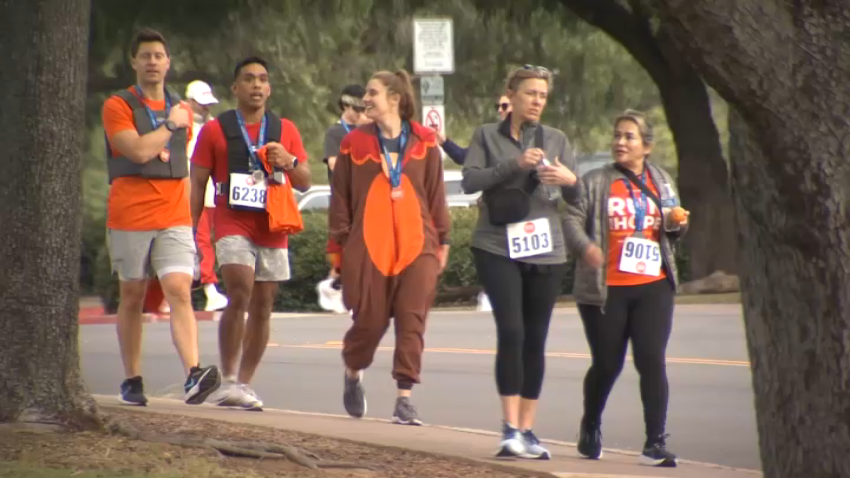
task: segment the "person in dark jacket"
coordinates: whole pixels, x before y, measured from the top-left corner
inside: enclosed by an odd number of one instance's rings
[[[552,313],[567,267],[567,255],[559,206],[561,200],[574,201],[578,198],[575,156],[564,132],[540,123],[552,85],[552,73],[543,67],[527,65],[511,73],[506,82],[506,89],[512,110],[501,122],[482,125],[474,134],[463,169],[462,187],[467,194],[482,192],[478,224],[473,234],[472,251],[478,276],[491,303],[496,329],[497,348],[495,374],[503,412],[502,436],[498,456],[549,459],[551,454],[540,442],[532,430],[543,383],[545,367],[545,346]]]
[[[668,401],[668,385],[665,362],[666,349],[672,326],[674,295],[678,286],[675,258],[675,244],[686,231],[688,212],[679,206],[674,182],[667,172],[648,161],[653,143],[652,127],[641,113],[629,110],[615,119],[612,146],[613,163],[583,175],[580,202],[566,206],[565,235],[571,252],[584,260],[577,261],[574,282],[574,293],[593,360],[584,380],[584,415],[581,422],[578,452],[588,459],[602,458],[601,418],[607,399],[623,367],[628,344],[631,339],[635,366],[640,376],[640,390],[646,426],[646,439],[640,459],[641,464],[676,467],[677,457],[666,448],[665,426]]]

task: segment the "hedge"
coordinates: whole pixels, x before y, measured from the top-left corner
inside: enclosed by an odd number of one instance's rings
[[[292,279],[282,284],[275,302],[275,311],[287,312],[319,311],[316,285],[327,277],[329,267],[326,261],[327,220],[325,211],[303,211],[304,231],[291,237],[289,249],[292,275]],[[470,248],[472,234],[477,220],[478,212],[477,208],[451,208],[452,224],[450,261],[440,279],[436,305],[461,305],[474,304],[480,290]],[[99,248],[95,270],[95,289],[108,311],[113,312],[117,309],[118,293],[117,279],[111,274],[106,246],[102,244]],[[202,291],[193,291],[193,302],[197,310],[202,310],[205,299]],[[562,294],[571,294],[573,266],[564,281]],[[687,260],[684,254],[678,254],[677,261],[681,271],[686,271]],[[221,278],[218,287],[225,292]]]

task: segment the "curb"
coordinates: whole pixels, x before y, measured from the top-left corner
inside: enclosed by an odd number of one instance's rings
[[[340,437],[314,432],[306,432],[300,431],[301,434],[331,439],[342,442],[355,443],[369,447],[387,450],[394,450],[400,452],[417,453],[434,457],[441,457],[474,466],[481,466],[508,473],[519,473],[528,477],[551,478],[560,478],[560,471],[556,473],[531,469],[509,463],[491,462],[444,453],[425,451],[409,447],[379,444],[366,441]],[[350,417],[341,415],[293,411],[263,407],[263,411],[268,411],[287,414],[350,419]],[[112,397],[107,395],[91,394],[100,407],[106,408],[123,409],[121,404],[108,404],[100,403],[100,399]],[[184,404],[183,400],[159,397],[150,397],[157,400],[166,401],[176,404]],[[160,412],[147,410],[139,413],[157,413],[165,415],[178,415],[178,413],[167,411]],[[364,420],[391,423],[390,420],[365,417],[357,420]],[[268,425],[255,425],[250,426],[264,426],[268,428],[279,428]],[[662,478],[649,476],[637,478]],[[204,417],[215,422],[216,418]],[[625,478],[616,476],[612,478]],[[591,476],[587,478],[598,478]],[[585,478],[580,476],[575,478]]]
[[[117,315],[113,314],[84,314],[81,309],[78,325],[105,325],[117,323]],[[147,323],[170,322],[170,314],[160,314],[144,313],[142,315],[143,323]],[[219,312],[196,311],[195,316],[197,321],[217,321],[221,313]]]
[[[80,325],[94,325],[117,324],[117,314],[90,313],[85,313],[81,310],[78,323]],[[309,313],[287,313],[273,312],[270,319],[285,319],[327,317],[335,317],[331,314]],[[209,321],[218,322],[221,316],[222,311],[195,311],[194,314],[197,321]],[[170,314],[165,314],[143,313],[143,323],[149,323],[170,322]],[[344,317],[349,318],[346,314]]]
[[[617,474],[596,474],[565,472],[541,472],[523,467],[506,464],[489,462],[471,459],[470,463],[484,464],[515,471],[520,470],[524,473],[536,473],[540,476],[559,478],[662,478],[655,475],[641,475],[633,476]],[[763,472],[758,470],[732,467],[719,464],[688,460],[679,458],[678,463],[706,468],[743,473],[758,477],[763,476]],[[347,415],[316,412],[310,412],[264,407],[264,410],[277,413],[313,417],[351,419]],[[497,437],[502,436],[498,433],[486,430],[440,425],[431,425],[426,423],[423,427],[426,427],[454,432]],[[603,448],[604,452],[625,456],[637,457],[641,454],[633,451],[611,448]],[[540,439],[541,442],[554,445],[576,448],[577,443],[548,439]],[[182,399],[171,398],[174,395],[150,395],[155,399],[180,404],[184,403]],[[392,420],[374,417],[364,417],[357,420],[391,424]],[[352,442],[364,443],[370,446],[386,447],[387,446],[342,438],[331,438]],[[400,446],[395,448],[429,454],[439,454]],[[92,394],[96,401],[112,397],[108,395]],[[446,455],[454,459],[469,460],[452,455]],[[120,408],[120,406],[98,404],[102,406]],[[313,435],[326,436],[318,433]]]

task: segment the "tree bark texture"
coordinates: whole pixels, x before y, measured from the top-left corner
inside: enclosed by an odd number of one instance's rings
[[[743,302],[749,353],[751,357],[762,462],[766,478],[837,478],[850,476],[850,254],[850,124],[850,51],[847,40],[850,29],[850,1],[706,0],[664,0],[662,21],[669,27],[677,44],[684,49],[708,82],[728,100],[737,113],[730,116],[732,179],[741,249]]]
[[[85,389],[80,374],[78,344],[78,309],[82,148],[90,2],[86,0],[0,0],[0,100],[0,158],[3,168],[0,181],[0,264],[3,270],[0,281],[0,421],[46,421],[75,426],[87,426],[96,424],[95,403]]]
[[[559,0],[563,4],[588,23],[600,28],[624,47],[649,74],[658,87],[669,126],[674,138],[679,159],[678,184],[683,206],[691,211],[689,232],[683,244],[689,259],[687,270],[688,279],[699,279],[719,270],[734,274],[738,271],[736,235],[733,203],[728,186],[728,169],[722,153],[719,134],[711,114],[710,99],[705,85],[682,51],[672,43],[664,28],[654,31],[651,27],[652,12],[640,7],[641,2],[630,1],[632,8],[628,9],[616,0]]]

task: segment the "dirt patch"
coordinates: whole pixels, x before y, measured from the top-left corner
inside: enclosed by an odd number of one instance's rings
[[[496,467],[422,453],[391,449],[283,430],[217,421],[121,410],[110,410],[108,415],[146,434],[166,434],[186,437],[269,442],[293,447],[325,463],[356,463],[370,469],[330,469],[310,470],[284,459],[257,459],[226,456],[211,448],[190,447],[136,440],[103,433],[40,432],[0,426],[0,461],[18,462],[24,466],[58,468],[76,471],[106,471],[118,475],[149,476],[167,476],[171,478],[331,478],[523,478],[540,475],[534,473],[508,472]]]

